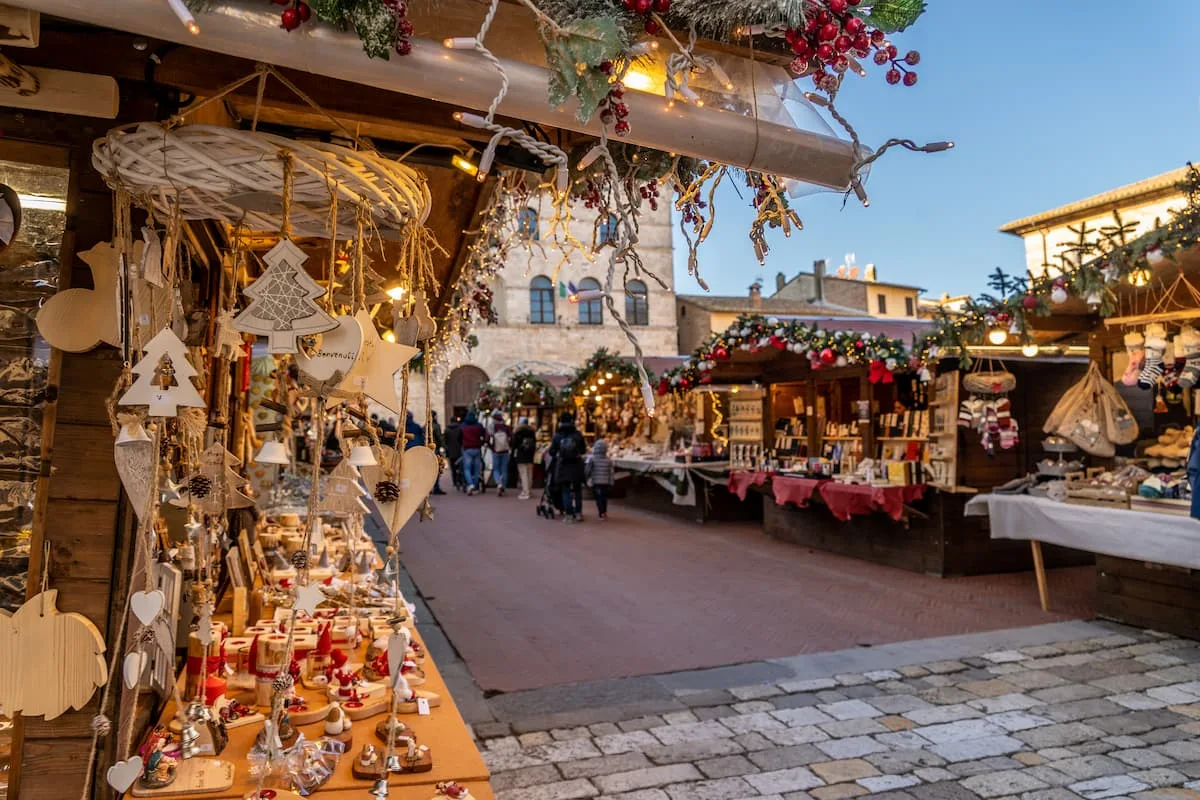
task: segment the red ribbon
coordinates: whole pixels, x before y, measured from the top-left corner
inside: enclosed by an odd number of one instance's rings
[[[894,377],[891,371],[887,369],[885,362],[879,359],[875,359],[870,362],[869,369],[869,381],[873,384],[883,383],[888,384],[894,382]]]
[[[224,669],[224,661],[221,655],[208,657],[200,656],[188,656],[186,659],[186,670],[188,675],[199,675],[202,671],[206,671],[208,675],[217,675]]]

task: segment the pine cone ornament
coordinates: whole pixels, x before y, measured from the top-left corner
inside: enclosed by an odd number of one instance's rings
[[[194,498],[203,499],[210,494],[212,487],[212,483],[210,479],[203,475],[196,475],[189,480],[188,485],[188,491]]]
[[[399,496],[399,487],[395,482],[388,480],[377,482],[374,495],[375,499],[380,502],[393,502],[397,500]]]
[[[96,735],[100,738],[108,737],[112,730],[112,723],[104,714],[98,714],[91,720],[91,728]]]
[[[281,672],[272,682],[272,687],[275,692],[285,692],[291,688],[294,684],[294,680],[288,672]]]
[[[293,567],[298,570],[302,570],[308,568],[309,564],[309,554],[303,550],[299,550],[293,553],[290,560]]]

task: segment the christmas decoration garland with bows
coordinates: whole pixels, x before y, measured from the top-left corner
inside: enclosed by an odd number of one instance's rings
[[[629,383],[635,386],[640,382],[640,377],[636,364],[624,359],[614,352],[609,352],[607,348],[600,348],[581,366],[576,369],[571,380],[562,390],[561,394],[564,401],[582,395],[584,390],[603,378],[606,385]]]
[[[753,352],[771,349],[806,355],[813,370],[852,365],[868,365],[870,381],[891,383],[895,372],[921,369],[923,362],[910,351],[901,340],[890,336],[840,330],[830,331],[796,320],[786,320],[758,315],[742,315],[725,332],[714,334],[694,352],[688,363],[667,372],[659,380],[657,390],[659,396],[712,382],[712,371],[719,363],[731,359],[734,350]]]

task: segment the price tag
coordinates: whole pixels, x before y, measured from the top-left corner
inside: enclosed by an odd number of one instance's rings
[[[406,479],[401,479],[398,484],[399,489],[406,489],[410,488],[410,481]]]
[[[431,714],[428,698],[424,697],[417,697],[417,707],[418,715],[423,716],[427,716]]]

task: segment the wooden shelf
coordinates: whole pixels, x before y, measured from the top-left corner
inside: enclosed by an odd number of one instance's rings
[[[926,436],[913,436],[909,437],[876,437],[876,441],[925,441],[930,437]]]

